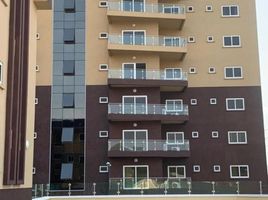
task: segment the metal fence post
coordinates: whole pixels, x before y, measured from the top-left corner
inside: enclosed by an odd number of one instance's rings
[[[167,181],[165,181],[164,183],[165,191],[164,189],[164,194],[167,195]]]
[[[263,194],[262,181],[259,181],[260,193],[261,196]]]
[[[69,183],[68,186],[68,196],[71,196],[71,183]]]
[[[46,195],[49,196],[49,194],[50,184],[47,184]]]
[[[236,182],[237,188],[237,193],[239,196],[240,192],[240,188],[239,181]]]
[[[95,197],[96,193],[96,183],[93,183],[93,194]]]
[[[38,188],[36,183],[34,186],[34,197],[37,198],[37,190]]]
[[[215,183],[216,182],[212,181],[212,194],[215,195]]]
[[[120,195],[120,182],[117,182],[117,195]]]
[[[191,193],[191,182],[189,182],[191,181],[187,182],[188,186],[188,192],[190,196]]]

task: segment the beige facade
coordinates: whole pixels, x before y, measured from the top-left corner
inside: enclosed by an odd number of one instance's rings
[[[99,71],[99,64],[108,64],[110,69],[116,69],[121,68],[123,62],[135,62],[137,63],[146,61],[148,69],[162,69],[170,67],[177,67],[181,68],[187,73],[191,67],[196,67],[196,73],[188,75],[189,87],[204,87],[243,86],[260,86],[257,36],[255,27],[247,24],[256,24],[255,9],[255,1],[248,0],[242,1],[230,1],[222,0],[213,2],[209,1],[199,1],[175,0],[167,2],[186,6],[184,7],[193,6],[193,12],[187,12],[184,24],[181,30],[177,27],[168,26],[168,29],[162,25],[161,19],[165,19],[167,23],[172,23],[172,17],[162,16],[155,16],[155,13],[146,13],[141,15],[139,12],[131,12],[111,11],[106,8],[99,9],[99,1],[87,1],[87,50],[86,54],[87,60],[87,74],[92,77],[87,79],[87,85],[105,85],[107,82],[107,71]],[[106,32],[110,35],[121,35],[123,30],[144,30],[147,36],[181,36],[187,38],[191,36],[195,37],[195,42],[187,45],[186,55],[182,61],[173,57],[162,56],[163,51],[168,51],[170,56],[173,50],[166,47],[160,47],[160,52],[153,47],[149,45],[145,47],[137,47],[124,45],[123,51],[120,45],[109,44],[108,40],[99,38],[100,32]],[[243,78],[238,80],[226,80],[224,74],[224,68],[228,66],[243,66]],[[221,6],[227,4],[238,4],[241,11],[239,17],[222,17]],[[228,35],[240,35],[241,39],[241,47],[237,48],[223,48],[223,37]],[[210,43],[206,41],[208,36],[214,36],[214,42]],[[209,73],[209,67],[215,67],[217,73]],[[164,1],[158,1],[146,1],[146,3],[167,3]],[[205,11],[208,5],[213,7],[211,12]],[[179,17],[184,21],[184,16]],[[174,51],[180,51],[180,49],[174,49]],[[114,54],[118,51],[118,55]],[[108,52],[107,47],[108,47],[110,54]]]
[[[32,186],[32,175],[33,157],[34,137],[33,139],[34,131],[35,102],[35,91],[36,69],[35,67],[37,63],[36,59],[37,55],[37,42],[36,38],[37,28],[37,9],[36,5],[33,0],[30,3],[30,16],[29,39],[28,76],[28,87],[27,100],[27,116],[26,133],[25,166],[25,177],[24,184],[13,186],[11,185],[7,186],[3,185],[4,162],[5,134],[6,102],[7,88],[7,84],[8,60],[8,56],[9,28],[9,24],[10,0],[2,0],[0,3],[0,14],[1,20],[0,24],[3,29],[1,32],[0,41],[1,45],[0,56],[0,60],[2,64],[3,81],[0,87],[0,108],[1,112],[0,119],[1,120],[0,127],[0,189],[31,188]]]

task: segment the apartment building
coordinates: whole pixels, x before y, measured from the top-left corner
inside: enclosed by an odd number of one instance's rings
[[[38,28],[41,38],[53,33],[53,57],[49,66],[43,63],[50,59],[44,51],[39,55],[42,60],[38,65],[36,95],[38,102],[36,106],[35,129],[36,134],[34,164],[35,170],[34,183],[49,184],[51,190],[64,190],[70,187],[74,190],[82,190],[88,188],[88,184],[97,183],[108,183],[110,189],[119,186],[126,190],[149,188],[152,181],[161,182],[171,181],[175,188],[178,181],[267,181],[264,135],[256,26],[256,17],[255,0],[219,0],[215,1],[173,0],[111,0],[107,1],[79,0],[55,0],[53,14],[53,30],[47,34],[49,22],[45,21]],[[48,45],[49,37],[42,41]],[[40,18],[47,18],[46,12]]]
[[[15,199],[31,199],[32,185],[34,138],[35,91],[37,42],[37,13],[39,9],[51,9],[51,1],[29,0],[20,1],[14,0],[0,0],[0,16],[1,20],[0,24],[2,29],[0,36],[0,42],[1,46],[0,55],[0,108],[1,112],[0,119],[0,186],[0,200]]]

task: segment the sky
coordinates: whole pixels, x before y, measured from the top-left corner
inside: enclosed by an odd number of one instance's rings
[[[266,136],[266,151],[268,156],[268,75],[268,24],[268,14],[267,10],[268,4],[268,0],[256,0],[257,12],[257,16],[258,36],[259,49],[260,61],[261,72],[262,92],[263,103],[264,117],[264,121]],[[268,160],[267,158],[267,162],[268,164]]]

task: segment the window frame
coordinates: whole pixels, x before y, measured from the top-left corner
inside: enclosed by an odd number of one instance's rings
[[[165,102],[165,113],[175,113],[175,114],[183,111],[184,109],[183,99],[166,99]],[[169,110],[167,109],[168,105],[168,102],[172,102],[173,106],[173,108],[176,104],[176,102],[180,102],[178,103],[181,104],[181,109],[177,109]]]
[[[147,44],[146,38],[147,38],[146,30],[122,30],[121,37],[122,37],[122,41],[121,41],[123,45],[129,45],[136,46],[134,45],[141,46],[139,45],[143,46],[146,46]],[[135,32],[143,32],[144,34],[144,40],[143,42],[145,43],[141,44],[136,44],[135,37]],[[125,44],[124,41],[124,33],[127,32],[132,32],[132,36],[133,36],[132,40],[132,44]]]
[[[224,35],[223,38],[223,48],[238,48],[242,47],[241,36],[242,35]],[[233,37],[238,37],[239,39],[239,45],[234,45],[233,42]],[[231,38],[231,45],[225,45],[225,38],[226,38],[229,37]]]
[[[193,172],[196,173],[200,173],[201,171],[201,166],[199,165],[193,165]],[[196,169],[197,168],[199,169]]]
[[[146,140],[145,150],[144,150],[140,152],[148,151],[149,146],[148,131],[147,129],[126,129],[122,130],[122,150],[125,151],[130,151],[126,148],[125,147],[125,132],[134,132],[134,136],[133,139],[134,137],[133,145],[134,149],[130,152],[139,152],[141,151],[137,151],[137,132],[145,132],[146,137],[145,142]]]
[[[247,131],[228,131],[228,144],[234,145],[237,144],[248,144],[247,133]],[[245,138],[245,142],[240,142],[238,138],[239,138],[238,135],[240,133],[244,133]],[[231,134],[236,134],[236,142],[232,142],[231,139]]]
[[[166,71],[164,71],[165,75],[165,80],[182,80],[183,76],[182,68],[167,68],[163,69]],[[172,78],[168,78],[167,75],[167,70],[172,70],[172,73],[173,77]],[[178,70],[180,71],[180,77],[178,78],[175,77],[175,71]]]
[[[168,166],[167,170],[168,174],[168,179],[179,179],[177,178],[181,179],[185,179],[186,177],[186,166],[184,165],[170,165],[172,166]],[[176,173],[177,175],[177,170],[178,172],[177,168],[183,168],[184,173],[182,177],[170,177],[170,168],[176,168]]]
[[[128,114],[130,113],[126,113],[125,110],[125,98],[129,98],[133,97],[135,102],[133,104],[135,108],[133,108],[133,111],[135,111],[131,114],[140,114],[142,113],[137,113],[137,109],[136,104],[137,106],[136,99],[140,97],[141,98],[145,98],[145,113],[143,114],[147,114],[148,112],[148,96],[146,95],[125,95],[123,96],[122,97],[122,113],[125,114],[125,113]]]
[[[195,138],[193,139],[198,138],[199,138],[199,132],[197,131],[192,131],[192,138]],[[194,135],[195,134],[197,135]]]
[[[224,18],[240,17],[240,9],[239,5],[222,5],[221,8],[221,16]],[[228,7],[230,12],[230,15],[224,15],[223,10],[224,7]],[[237,7],[237,15],[232,15],[231,12],[231,7]]]
[[[249,165],[230,165],[230,178],[233,179],[248,179],[250,177],[249,172]],[[236,167],[238,168],[239,175],[237,176],[233,176],[232,172],[232,168],[233,168]],[[241,169],[242,167],[246,167],[247,169],[247,176],[241,176]]]
[[[184,144],[185,142],[184,132],[166,132],[166,143],[167,145],[171,145]],[[177,141],[177,135],[181,134],[183,139],[182,138],[182,142],[175,143],[177,142],[172,143],[168,142],[169,140],[168,139],[168,135],[172,135],[173,133],[175,136],[175,141]]]
[[[226,80],[239,79],[243,79],[243,67],[241,66],[228,66],[224,67],[224,77]],[[235,77],[234,69],[235,70],[236,69],[240,69],[241,71],[241,77]],[[232,75],[234,76],[230,77],[227,77],[227,71],[226,70],[228,69],[232,69]]]
[[[109,103],[109,98],[104,96],[100,96],[102,97],[99,97],[99,103],[101,104],[105,104]]]
[[[108,173],[109,171],[109,167],[106,165],[100,165],[99,168],[99,173]],[[102,168],[105,168],[107,170],[102,170]]]
[[[218,173],[222,172],[221,171],[221,166],[219,165],[213,165],[213,172]],[[220,168],[218,170],[215,168]]]
[[[137,182],[137,168],[143,168],[141,167],[147,168],[147,183],[148,183],[150,171],[149,170],[149,165],[123,165],[123,189],[131,189],[129,190],[142,189],[138,187],[137,186],[133,188],[129,188],[125,187],[125,178],[126,180],[125,173],[125,168],[131,167],[133,168],[134,166],[135,170],[135,174],[136,176],[134,177],[135,181],[136,184]],[[142,188],[145,189],[149,187],[147,187]]]
[[[107,131],[99,131],[99,138],[105,138],[109,137],[109,132]]]
[[[245,111],[245,98],[226,98],[226,111]],[[236,104],[237,99],[238,100],[244,100],[242,101],[243,103],[243,108],[240,109],[236,108],[237,107]],[[229,100],[234,100],[235,101],[234,105],[235,105],[235,108],[234,109],[230,108],[228,108],[229,104],[228,106],[228,101],[231,101]]]

